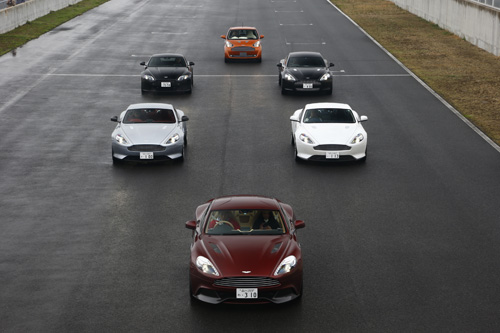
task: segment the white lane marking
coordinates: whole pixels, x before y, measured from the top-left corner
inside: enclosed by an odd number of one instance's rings
[[[48,73],[46,74],[39,74],[43,76],[43,77],[48,76],[73,77],[139,77],[141,74],[89,74],[73,73],[75,74],[67,73]],[[278,74],[195,74],[195,77],[274,77]],[[410,77],[410,74],[344,74],[338,75],[334,74],[333,76],[338,77]],[[345,73],[344,69],[339,71],[335,71],[334,73]]]
[[[345,17],[370,39],[391,58],[416,80],[427,90],[460,119],[495,149],[500,153],[500,146],[497,144],[477,127],[464,116],[423,81],[401,62],[378,42],[371,36],[360,26],[355,22],[347,15],[336,6],[328,0],[325,1],[332,6]]]

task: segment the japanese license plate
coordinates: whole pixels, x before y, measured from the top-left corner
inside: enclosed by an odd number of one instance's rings
[[[326,152],[326,158],[329,159],[339,159],[339,152]]]
[[[171,87],[171,82],[161,82],[161,87],[167,87],[165,88]]]
[[[236,297],[239,299],[253,299],[258,298],[258,289],[256,288],[237,288],[236,291]]]
[[[140,152],[140,159],[154,159],[154,155],[153,152]]]
[[[313,87],[313,83],[303,83],[303,88],[306,89],[312,89]]]

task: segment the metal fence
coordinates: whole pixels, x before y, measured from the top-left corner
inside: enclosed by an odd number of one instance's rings
[[[468,1],[476,2],[499,9],[500,9],[500,0],[470,0]]]

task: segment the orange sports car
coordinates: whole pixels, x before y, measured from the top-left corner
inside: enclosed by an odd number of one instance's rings
[[[225,40],[225,44],[224,48],[225,52],[225,61],[226,63],[232,60],[242,59],[243,60],[256,60],[257,62],[261,62],[262,50],[261,41],[264,37],[264,35],[259,35],[255,27],[249,27],[243,26],[241,27],[231,27],[228,31],[226,35],[221,35],[221,38]]]

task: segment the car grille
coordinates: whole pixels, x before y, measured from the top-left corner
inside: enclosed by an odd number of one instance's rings
[[[229,277],[225,278],[219,279],[214,282],[214,285],[219,286],[226,287],[249,288],[268,287],[277,286],[281,285],[279,281],[271,278],[265,277]]]
[[[312,148],[315,150],[330,151],[340,151],[351,150],[351,147],[346,145],[332,144],[326,144],[324,145],[318,145]]]
[[[240,51],[238,52],[245,51],[254,51],[254,48],[245,46],[239,46],[241,47],[236,47],[232,48],[232,51]]]
[[[164,151],[165,149],[166,148],[160,145],[134,145],[128,148],[129,151],[140,152],[155,152]]]

